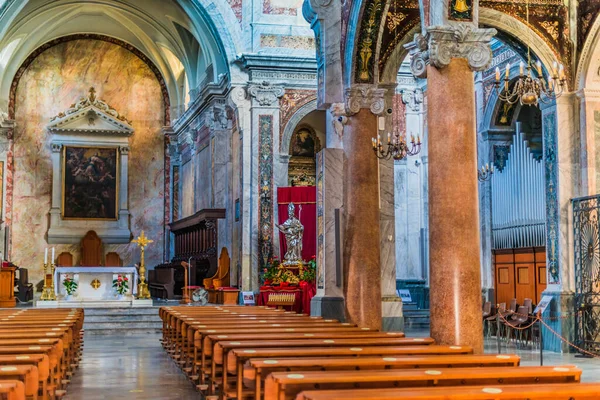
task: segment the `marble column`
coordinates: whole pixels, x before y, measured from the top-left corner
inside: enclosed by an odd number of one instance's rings
[[[371,150],[371,139],[377,132],[377,116],[384,111],[384,89],[378,89],[367,86],[356,86],[346,90],[346,108],[350,115],[344,131],[343,144],[346,157],[344,177],[346,197],[345,195],[344,270],[346,279],[344,283],[347,313],[350,320],[360,326],[380,330],[382,321],[380,251],[379,175],[378,160]]]

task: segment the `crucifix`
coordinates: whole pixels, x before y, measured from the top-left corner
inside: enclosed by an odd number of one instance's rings
[[[144,231],[142,229],[140,236],[136,239],[131,242],[136,244],[140,247],[141,253],[141,258],[139,270],[140,280],[138,287],[138,292],[137,299],[150,299],[151,297],[149,292],[147,283],[145,281],[145,264],[144,255],[145,247],[149,244],[153,242],[153,240],[148,239],[145,235]]]

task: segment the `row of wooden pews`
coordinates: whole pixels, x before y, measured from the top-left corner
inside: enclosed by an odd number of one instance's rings
[[[547,367],[519,367],[520,359],[517,355],[475,355],[469,346],[437,346],[431,338],[405,338],[403,332],[378,332],[333,320],[307,316],[270,308],[237,306],[205,307],[161,307],[160,316],[163,322],[163,346],[188,377],[207,398],[284,400],[291,399],[322,400],[349,399],[543,399],[551,393],[553,399],[600,399],[600,385],[580,384],[581,370],[573,366]]]
[[[20,400],[29,399],[60,399],[65,393],[65,389],[78,365],[83,347],[83,328],[84,313],[82,309],[0,309],[0,399]]]

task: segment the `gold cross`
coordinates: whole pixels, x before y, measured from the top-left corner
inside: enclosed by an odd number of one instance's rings
[[[136,239],[131,242],[138,244],[142,249],[146,247],[148,244],[153,243],[153,240],[148,239],[145,235],[144,231],[142,229],[140,236]]]
[[[101,282],[97,279],[94,279],[91,283],[91,285],[95,290],[99,288],[101,286]]]

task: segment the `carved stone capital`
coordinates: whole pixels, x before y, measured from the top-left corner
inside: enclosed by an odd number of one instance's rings
[[[437,68],[443,68],[450,64],[452,58],[466,58],[472,71],[482,71],[488,67],[493,57],[489,42],[496,33],[496,29],[489,29],[475,28],[471,25],[467,24],[451,24],[453,25],[433,26],[427,28],[428,36],[429,62]]]
[[[280,86],[276,86],[267,81],[265,81],[259,84],[249,84],[248,89],[248,94],[257,101],[257,103],[261,106],[267,107],[272,106],[277,106],[279,98],[283,96],[284,92],[284,88]]]
[[[121,154],[124,155],[128,155],[130,149],[129,146],[121,146],[119,149]]]
[[[411,63],[410,65],[412,74],[418,78],[427,78],[427,67],[429,64],[429,59],[428,42],[427,37],[419,33],[414,35],[414,40],[404,46],[411,57]]]
[[[54,153],[60,153],[60,150],[61,152],[63,146],[62,144],[52,143],[51,146],[51,151]]]
[[[416,112],[421,111],[422,104],[424,99],[422,90],[420,88],[416,88],[413,90],[402,90],[402,101],[411,111]]]
[[[347,115],[353,115],[359,112],[363,108],[368,108],[373,114],[378,115],[384,112],[385,106],[385,101],[384,97],[386,90],[369,85],[357,85],[350,88],[346,89],[345,104],[345,110]]]
[[[230,129],[232,125],[233,115],[234,115],[233,110],[230,106],[226,105],[218,104],[213,106],[208,109],[205,120],[208,126],[212,130],[219,130]]]

